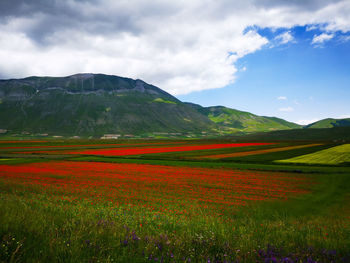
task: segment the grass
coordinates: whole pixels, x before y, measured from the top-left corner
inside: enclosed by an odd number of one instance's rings
[[[177,153],[168,154],[166,158],[160,159],[161,154],[138,157],[63,156],[57,161],[52,155],[44,155],[40,158],[28,154],[26,158],[1,159],[0,190],[0,262],[198,262],[289,262],[286,258],[298,262],[348,262],[350,253],[350,167],[341,167],[278,163],[273,163],[282,152],[261,154],[256,161],[214,160],[205,162],[193,159],[180,160]],[[140,167],[168,167],[174,176],[180,176],[186,171],[201,171],[205,173],[212,170],[238,172],[244,174],[263,174],[269,176],[265,181],[271,184],[262,189],[269,190],[280,175],[289,180],[286,187],[303,178],[311,182],[297,186],[308,193],[288,196],[288,200],[250,201],[242,206],[224,206],[204,200],[209,196],[231,200],[232,194],[224,194],[223,190],[232,188],[224,176],[208,177],[188,176],[178,181],[164,180],[170,173],[161,174],[159,168],[137,179],[136,168],[125,169],[125,176],[120,179],[107,176],[109,172],[121,172],[121,168],[108,171],[108,167],[132,167]],[[15,169],[22,167],[48,167],[47,172],[20,173],[23,179],[15,179],[14,173],[6,178],[6,165]],[[321,146],[293,149],[291,156],[303,155],[304,151],[318,152],[320,147],[332,149],[332,143]],[[73,165],[62,165],[59,171],[66,171],[80,163],[84,172],[59,172],[54,164],[68,161]],[[94,173],[90,167],[95,162],[100,162],[101,170]],[[115,182],[122,182],[121,186],[113,188]],[[205,189],[207,194],[198,194],[200,189]],[[240,197],[250,197],[249,191]],[[73,187],[74,180],[81,182]],[[285,143],[286,147],[295,144]],[[203,143],[196,141],[192,144]]]
[[[334,144],[332,144],[328,143],[323,145],[297,149],[278,152],[272,152],[263,154],[255,155],[242,156],[238,157],[222,159],[229,162],[242,163],[259,163],[264,164],[268,163],[272,164],[276,160],[286,158],[290,158],[301,155],[311,153],[334,146]]]
[[[322,174],[329,174],[333,173],[342,174],[349,174],[350,172],[349,167],[338,167],[316,166],[310,166],[299,164],[293,164],[293,165],[281,163],[248,163],[221,161],[205,161],[205,162],[197,160],[193,161],[194,160],[179,161],[181,160],[171,160],[139,159],[133,158],[111,157],[87,156],[83,157],[77,157],[69,158],[69,160],[78,161],[98,162],[115,163],[130,163],[147,164],[158,165],[181,166],[194,167],[217,168],[227,168],[243,170],[264,171],[273,171],[282,172],[299,173]]]
[[[307,144],[305,145],[291,146],[287,147],[275,148],[259,150],[242,152],[233,153],[225,154],[217,154],[205,156],[200,157],[202,158],[219,159],[235,157],[239,157],[251,155],[265,154],[268,153],[285,151],[297,149],[305,148],[309,147],[323,145],[321,144]]]
[[[339,257],[348,254],[349,240],[349,214],[345,207],[329,207],[329,201],[339,203],[340,192],[327,191],[327,194],[314,194],[289,203],[252,206],[240,210],[233,214],[217,217],[206,214],[201,217],[186,218],[180,215],[175,216],[154,212],[148,212],[142,209],[125,205],[113,206],[108,203],[98,202],[92,204],[89,200],[72,201],[71,197],[58,192],[50,193],[34,188],[21,189],[17,187],[10,190],[2,185],[3,194],[1,198],[1,234],[8,250],[8,256],[21,261],[32,262],[52,260],[58,262],[102,261],[107,262],[142,262],[151,258],[159,260],[163,257],[166,261],[185,261],[191,259],[196,262],[211,260],[237,259],[243,262],[249,262],[258,257],[258,250],[267,250],[269,245],[282,250],[282,255],[294,254],[303,257],[311,246],[314,250],[315,256],[322,258],[321,250],[331,251],[335,248]],[[333,182],[334,188],[344,183],[343,178],[338,178],[337,183]],[[310,205],[314,208],[311,212]]]
[[[156,102],[165,103],[172,104],[176,104],[176,102],[162,99],[163,98],[157,98],[152,101]]]
[[[298,156],[293,158],[283,160],[279,160],[275,162],[288,163],[296,163],[313,164],[336,165],[338,165],[344,163],[350,163],[350,144],[343,144],[345,145],[341,145],[327,149],[315,152],[310,154]]]

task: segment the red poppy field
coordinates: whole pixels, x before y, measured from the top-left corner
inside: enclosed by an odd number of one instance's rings
[[[122,204],[142,206],[148,209],[186,214],[194,204],[200,209],[212,209],[211,213],[220,214],[227,210],[231,211],[238,206],[246,205],[250,202],[259,201],[285,200],[289,197],[309,193],[309,187],[312,182],[309,178],[301,177],[295,178],[282,173],[271,173],[244,171],[224,169],[215,169],[180,167],[138,164],[121,164],[90,162],[56,162],[36,163],[13,166],[14,165],[0,165],[1,180],[28,186],[32,185],[43,187],[47,190],[54,190],[62,192],[75,198],[85,198],[96,202],[107,201],[117,205]],[[172,210],[176,203],[182,204],[182,209]]]
[[[305,167],[273,164],[221,162],[217,160],[171,160],[171,154],[177,156],[187,152],[204,156],[231,156],[256,152],[260,156],[266,154],[279,154],[279,149],[291,150],[290,154],[300,154],[313,148],[293,144],[280,146],[274,142],[256,143],[159,142],[94,143],[58,144],[32,142],[16,144],[12,142],[4,143],[0,146],[0,262],[38,262],[52,260],[56,262],[332,262],[346,262],[350,247],[349,174],[349,168]],[[160,159],[154,154],[168,154],[166,159]],[[326,147],[317,144],[312,147]],[[42,152],[41,148],[51,149]],[[32,151],[37,146],[40,150]]]
[[[211,150],[220,149],[241,147],[256,146],[270,145],[273,143],[228,143],[224,144],[213,144],[195,145],[173,146],[166,146],[148,147],[149,144],[143,147],[126,147],[95,149],[85,150],[63,151],[49,151],[19,152],[22,153],[60,154],[90,155],[105,156],[119,156],[134,155],[151,154],[162,153],[181,152],[190,151]],[[124,146],[123,144],[119,144],[119,146]]]

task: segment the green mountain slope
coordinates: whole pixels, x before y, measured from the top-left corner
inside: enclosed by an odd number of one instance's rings
[[[342,119],[336,119],[328,118],[310,124],[305,126],[304,128],[325,128],[342,127],[350,127],[350,118]]]
[[[193,132],[206,130],[210,130],[214,125],[208,118],[164,91],[156,87],[139,80],[99,74],[78,74],[66,77],[31,77],[23,79],[0,80],[0,129],[7,130],[11,133],[46,133],[56,135],[89,135],[99,136],[110,133],[115,134],[139,134],[147,132],[180,132],[189,131]]]
[[[215,123],[229,130],[236,131],[250,132],[265,131],[279,130],[290,129],[296,129],[301,127],[300,125],[293,123],[274,117],[258,116],[254,114],[225,107],[221,106],[203,107],[199,105],[191,103],[186,103],[190,106],[195,109],[202,114],[206,116]]]

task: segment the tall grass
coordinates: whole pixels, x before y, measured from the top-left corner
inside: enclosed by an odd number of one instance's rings
[[[281,260],[286,257],[306,260],[311,257],[319,262],[327,262],[332,259],[340,260],[350,252],[350,212],[347,205],[348,200],[346,194],[350,184],[348,176],[335,174],[327,176],[323,175],[312,193],[286,202],[274,202],[256,203],[245,207],[228,210],[221,216],[211,214],[209,210],[198,211],[199,207],[193,206],[189,214],[177,214],[146,210],[141,207],[122,204],[117,206],[107,201],[96,202],[87,198],[77,198],[58,191],[49,191],[36,186],[23,186],[1,181],[0,213],[1,260],[12,262],[140,262],[148,261],[179,262],[191,261],[196,262],[228,262],[236,260],[243,262],[261,261],[272,255]]]

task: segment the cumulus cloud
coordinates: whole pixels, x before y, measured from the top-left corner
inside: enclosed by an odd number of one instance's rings
[[[310,31],[317,30],[319,27],[316,25],[309,25],[306,27],[306,31]]]
[[[331,34],[323,33],[319,35],[316,35],[313,37],[312,44],[321,44],[325,42],[326,41],[328,41],[334,37],[334,34]]]
[[[280,44],[286,44],[290,42],[294,41],[294,37],[292,35],[290,31],[289,31],[282,33],[275,37],[275,40]]]
[[[173,94],[184,94],[190,92],[223,87],[235,81],[236,65],[237,60],[262,48],[269,43],[268,39],[260,35],[254,28],[285,28],[286,32],[276,39],[283,43],[287,43],[293,39],[288,29],[298,25],[322,25],[329,35],[338,30],[345,32],[350,31],[350,4],[347,0],[328,1],[324,0],[288,1],[256,0],[224,1],[207,0],[175,1],[157,0],[153,1],[139,0],[130,1],[124,0],[117,1],[109,0],[1,0],[0,5],[0,74],[1,78],[24,77],[30,75],[49,75],[60,76],[84,72],[98,72],[142,79],[159,87]]]
[[[279,111],[284,112],[290,112],[294,111],[294,108],[289,106],[290,107],[279,108]]]
[[[277,100],[287,100],[287,97],[285,96],[281,96],[277,97]]]

